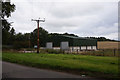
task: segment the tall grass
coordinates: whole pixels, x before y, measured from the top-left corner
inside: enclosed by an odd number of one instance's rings
[[[92,51],[87,51],[82,53],[82,54],[87,55],[102,56],[111,56],[118,57],[119,55],[119,50],[117,49],[100,49],[102,50]]]

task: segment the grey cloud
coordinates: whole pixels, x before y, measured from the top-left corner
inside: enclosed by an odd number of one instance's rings
[[[55,4],[53,8],[52,6],[51,13],[51,14],[57,17],[62,18],[66,18],[78,16],[90,15],[91,13],[93,15],[98,13],[105,7],[101,6],[97,6],[100,4],[96,3],[98,4],[90,3],[85,2],[87,3],[78,3],[80,2],[76,3],[78,2],[72,3],[64,3],[60,2],[62,3],[56,3],[56,6]]]
[[[77,2],[79,3],[59,2],[35,2],[33,1],[31,2],[26,3],[28,2],[23,3],[15,2],[16,8],[16,13],[15,11],[10,19],[10,21],[14,21],[13,27],[18,31],[20,31],[24,33],[26,32],[30,32],[37,27],[36,22],[31,22],[31,19],[36,19],[39,17],[46,18],[46,22],[45,23],[41,23],[40,26],[41,26],[50,32],[57,32],[62,33],[67,32],[77,34],[80,36],[107,36],[107,35],[111,38],[116,38],[112,35],[115,35],[117,32],[117,26],[113,25],[118,22],[117,17],[117,3],[101,2],[97,3],[96,2],[88,3],[90,2],[83,3]]]

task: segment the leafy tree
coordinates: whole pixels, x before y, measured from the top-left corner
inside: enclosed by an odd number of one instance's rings
[[[3,44],[7,44],[9,38],[9,34],[11,33],[9,33],[10,27],[10,23],[9,23],[5,20],[3,20],[2,23],[2,42]]]
[[[43,46],[41,47],[45,46],[46,41],[48,37],[48,31],[47,31],[44,29],[40,27],[39,26],[39,39],[40,41],[39,42],[40,46]],[[31,39],[31,44],[32,46],[37,45],[37,31],[38,29],[35,29],[32,33],[31,31],[30,41]]]
[[[6,44],[7,45],[9,40],[10,34],[9,30],[10,32],[10,28],[11,24],[4,18],[8,18],[12,15],[10,14],[15,11],[15,5],[10,3],[11,2],[3,2],[2,0],[1,4],[2,2],[2,14],[0,16],[0,20],[2,20],[2,41],[3,43],[1,44]]]
[[[29,46],[29,39],[30,33],[24,33],[26,34],[19,33],[15,35],[15,40],[13,44],[13,45],[15,49],[24,48],[28,48]]]
[[[2,13],[1,17],[4,19],[6,15],[7,18],[10,17],[12,12],[14,12],[15,8],[15,5],[10,3],[11,2],[3,2],[2,0]]]
[[[116,41],[114,40],[108,39],[104,37],[85,37],[87,38],[96,39],[98,41]]]
[[[9,34],[9,38],[8,41],[9,39],[8,43],[9,45],[13,45],[13,44],[15,40],[15,29],[12,27],[10,30]]]
[[[10,31],[11,36],[12,35],[15,35],[15,29],[12,27]]]
[[[64,35],[71,36],[78,37],[78,36],[74,34],[65,33],[60,35]]]

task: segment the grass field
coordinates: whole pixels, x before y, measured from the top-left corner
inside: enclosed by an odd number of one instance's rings
[[[69,72],[76,74],[82,75],[83,74],[91,76],[102,77],[117,77],[118,75],[118,58],[116,57],[105,57],[97,56],[81,55],[65,54],[52,54],[42,53],[38,54],[34,53],[19,53],[7,52],[3,52],[2,55],[3,60],[5,61],[21,64],[25,65],[30,66],[41,68],[45,68],[50,69],[62,71]]]
[[[118,44],[120,44],[120,42],[107,41],[99,41],[97,42],[98,46],[98,49],[118,49]]]

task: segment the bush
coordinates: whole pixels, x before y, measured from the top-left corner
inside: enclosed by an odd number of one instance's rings
[[[13,45],[14,49],[27,48],[29,47],[29,42],[27,41],[15,41]]]
[[[47,49],[43,50],[48,53],[52,53],[57,54],[63,53],[63,51],[59,50]]]
[[[13,48],[13,46],[9,45],[2,45],[2,50],[9,50]]]

